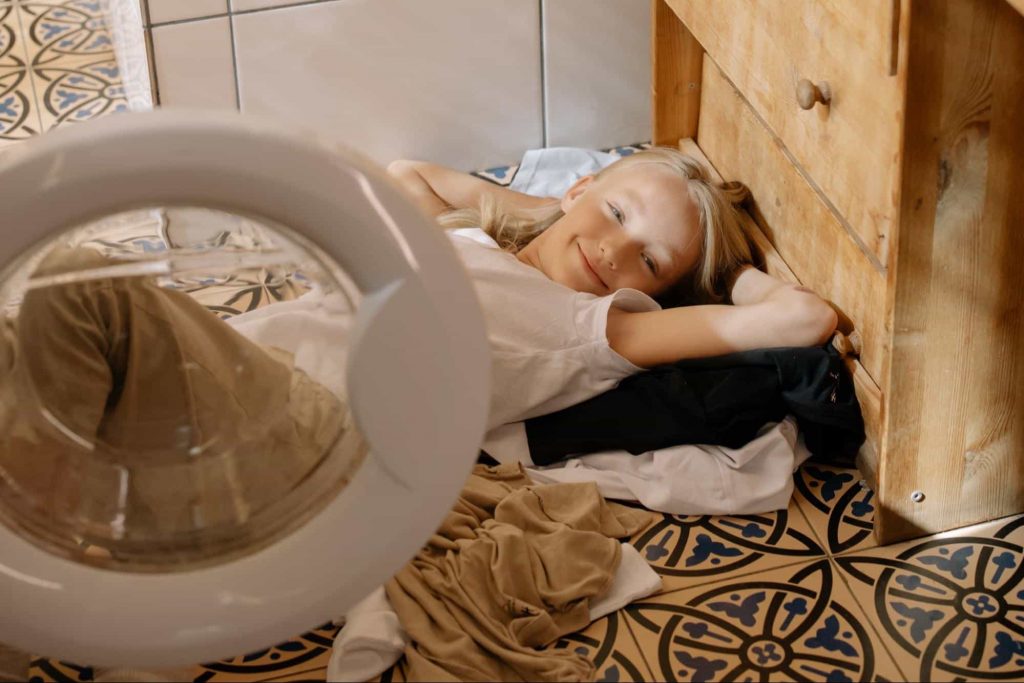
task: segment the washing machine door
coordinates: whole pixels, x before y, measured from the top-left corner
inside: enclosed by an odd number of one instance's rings
[[[109,117],[45,135],[0,155],[0,605],[0,641],[34,653],[93,664],[161,667],[215,660],[271,645],[334,618],[394,574],[436,529],[456,497],[483,440],[489,399],[489,357],[481,312],[467,276],[443,232],[416,209],[376,166],[353,153],[239,115],[165,111]]]

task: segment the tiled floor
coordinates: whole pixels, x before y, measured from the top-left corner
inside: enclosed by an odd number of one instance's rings
[[[755,681],[960,681],[1024,679],[1024,515],[883,548],[876,547],[868,533],[873,515],[870,490],[862,487],[857,471],[810,465],[797,472],[795,496],[786,512],[740,517],[666,517],[631,540],[664,579],[664,593],[633,604],[552,645],[556,648],[571,648],[593,659],[601,681],[716,680]],[[327,625],[270,649],[194,669],[195,681],[256,681],[323,680],[335,627]],[[38,658],[33,663],[33,680],[90,681],[91,669]],[[380,680],[404,681],[400,664]]]
[[[823,680],[1024,680],[1024,515],[886,548],[877,548],[871,534],[873,492],[863,486],[856,471],[809,465],[796,474],[796,493],[787,511],[742,517],[666,517],[631,540],[664,579],[664,593],[634,604],[551,646],[572,649],[594,659],[601,680]],[[0,0],[0,148],[60,125],[125,109],[117,68],[98,0]],[[272,648],[195,668],[195,681],[253,681],[322,680],[336,627],[327,624]],[[39,658],[33,660],[32,680],[89,681],[93,672],[89,667]],[[508,184],[515,167],[481,172],[496,183]],[[400,664],[381,680],[403,680]]]
[[[101,0],[0,0],[0,148],[64,124],[82,121],[107,113],[126,110],[127,106],[111,41],[103,16]]]

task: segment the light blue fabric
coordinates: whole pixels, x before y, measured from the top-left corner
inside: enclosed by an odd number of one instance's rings
[[[519,168],[509,186],[513,190],[536,196],[549,197],[561,197],[579,178],[596,172],[618,160],[617,155],[583,148],[557,147],[544,149],[530,150],[525,153]]]

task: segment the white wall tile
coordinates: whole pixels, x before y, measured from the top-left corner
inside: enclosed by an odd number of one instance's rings
[[[547,142],[549,146],[574,146],[602,148],[651,140],[650,75],[650,2],[643,0],[543,0]]]
[[[157,24],[165,22],[213,16],[227,13],[227,0],[148,0],[149,16],[149,24]]]
[[[243,11],[260,9],[281,7],[311,1],[309,0],[230,0],[232,11]]]
[[[236,94],[229,19],[225,17],[154,27],[152,31],[153,51],[160,102],[161,106],[181,106],[222,109],[237,109]]]
[[[466,170],[517,161],[525,149],[542,145],[539,24],[538,3],[520,0],[345,0],[235,16],[234,20],[242,109],[246,112],[271,115],[326,134],[382,163],[398,158],[423,158]]]

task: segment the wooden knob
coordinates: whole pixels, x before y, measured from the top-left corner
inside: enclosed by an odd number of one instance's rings
[[[823,81],[819,84],[815,84],[806,79],[801,79],[797,85],[797,100],[800,107],[805,110],[809,110],[818,102],[827,105],[829,104],[832,96],[830,87],[828,83]]]

